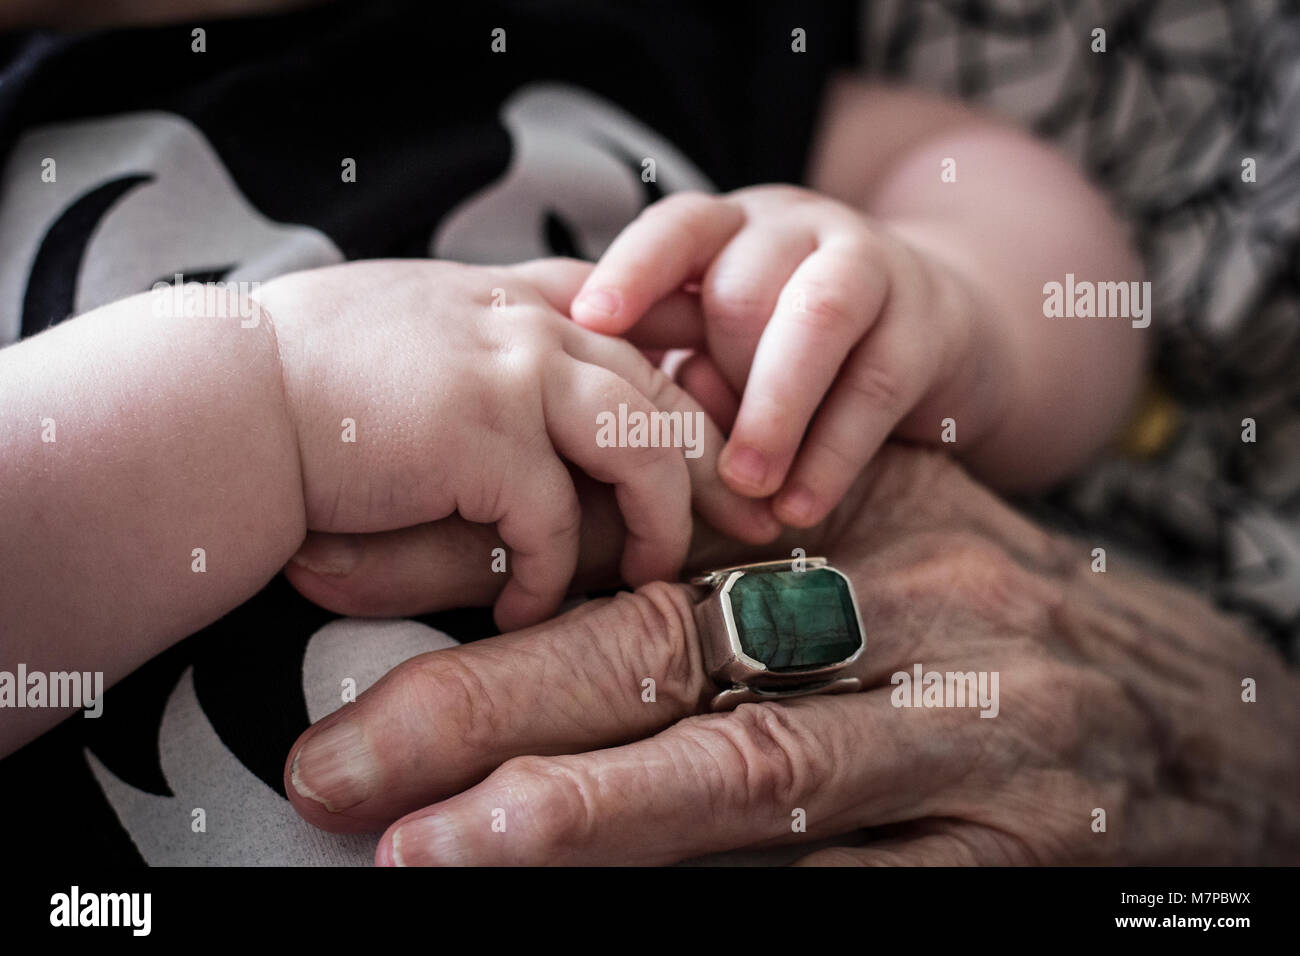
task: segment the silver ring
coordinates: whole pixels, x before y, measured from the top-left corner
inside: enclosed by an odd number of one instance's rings
[[[847,576],[818,557],[733,566],[712,570],[692,578],[691,584],[711,588],[710,594],[694,607],[707,671],[720,690],[711,701],[713,711],[729,710],[741,703],[792,698],[812,694],[856,692],[864,687],[866,636],[853,587]]]

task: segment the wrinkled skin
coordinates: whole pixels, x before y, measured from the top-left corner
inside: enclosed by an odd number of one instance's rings
[[[1300,861],[1300,683],[1276,653],[1198,598],[1113,559],[1106,574],[1090,571],[1089,545],[1052,536],[1025,520],[939,455],[888,445],[824,525],[757,551],[698,532],[692,562],[701,567],[788,553],[793,546],[826,556],[854,580],[869,638],[870,690],[860,694],[743,705],[730,714],[705,714],[710,693],[690,607],[702,593],[685,585],[657,583],[584,606],[535,628],[411,659],[359,699],[309,730],[290,754],[285,785],[300,814],[329,830],[387,829],[376,856],[379,863],[566,864],[663,864],[739,847],[820,842],[802,861],[814,864],[1240,864]],[[492,531],[453,521],[366,540],[366,557],[349,582],[332,581],[334,604],[374,607],[381,590],[408,604],[416,587],[429,607],[487,601],[500,585],[484,567],[430,590],[431,570],[455,577],[453,556],[491,545]],[[895,708],[889,676],[918,662],[928,671],[998,671],[1000,713],[983,720],[976,709]],[[616,513],[589,491],[584,497],[584,566],[590,573],[617,560]],[[1242,679],[1258,681],[1258,703],[1242,702]],[[656,702],[641,701],[643,678],[656,679]],[[806,812],[806,833],[791,832],[794,810]],[[1106,832],[1093,831],[1095,807],[1106,810]],[[350,774],[324,759],[352,755]],[[297,571],[294,582],[310,595],[314,583]],[[508,829],[492,830],[498,809]]]

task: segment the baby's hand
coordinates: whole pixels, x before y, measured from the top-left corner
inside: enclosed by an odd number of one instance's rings
[[[861,212],[816,193],[790,186],[762,186],[716,197],[693,193],[675,194],[648,208],[616,238],[587,279],[571,306],[572,318],[589,329],[611,334],[628,333],[658,301],[698,282],[704,325],[681,321],[683,310],[648,318],[631,333],[642,346],[703,348],[732,389],[743,394],[727,446],[720,457],[721,476],[731,488],[752,498],[774,495],[774,515],[789,526],[806,527],[821,522],[890,433],[933,443],[941,438],[941,419],[966,410],[977,391],[983,409],[1001,399],[990,393],[997,385],[978,373],[988,343],[974,291],[945,266],[873,225]]]
[[[493,523],[509,549],[510,580],[495,606],[497,623],[506,630],[534,623],[556,612],[574,573],[578,556],[579,504],[564,458],[597,480],[612,484],[628,531],[621,569],[626,582],[636,584],[677,575],[690,543],[692,495],[704,518],[737,536],[753,539],[771,518],[716,479],[722,436],[690,397],[650,364],[631,344],[583,330],[560,313],[591,267],[559,259],[499,269],[440,262],[404,260],[358,262],[286,276],[265,284],[257,293],[276,329],[288,408],[297,430],[308,529],[329,532],[377,532],[419,525],[457,513],[473,522]],[[693,436],[700,456],[685,458],[682,447],[607,447],[598,442],[598,415],[617,414],[621,404],[634,413],[678,412],[704,431]],[[466,554],[463,560],[490,563],[491,554]]]

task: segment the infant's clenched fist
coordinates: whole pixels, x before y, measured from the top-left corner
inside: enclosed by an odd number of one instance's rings
[[[548,260],[497,269],[418,259],[357,262],[284,276],[262,286],[257,295],[276,329],[289,414],[296,425],[308,529],[329,532],[377,532],[417,525],[457,513],[473,522],[495,523],[510,552],[511,580],[496,602],[496,621],[505,630],[534,623],[555,613],[578,562],[579,503],[563,458],[599,481],[613,484],[628,533],[620,571],[630,585],[677,575],[689,545],[692,498],[706,520],[749,541],[775,531],[754,504],[730,493],[716,478],[721,436],[707,419],[699,458],[687,459],[678,447],[602,447],[596,437],[601,413],[676,411],[693,414],[700,408],[629,344],[582,329],[560,312],[591,267],[574,261]]]

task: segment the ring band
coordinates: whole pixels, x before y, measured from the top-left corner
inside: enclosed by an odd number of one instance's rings
[[[866,637],[852,584],[847,577],[820,557],[733,566],[712,570],[692,578],[691,584],[711,588],[710,594],[694,607],[708,675],[722,688],[711,701],[713,711],[729,710],[741,703],[784,699],[812,694],[857,692],[864,686]]]

